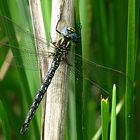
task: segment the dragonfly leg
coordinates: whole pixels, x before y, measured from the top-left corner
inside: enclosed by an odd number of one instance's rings
[[[71,49],[68,48],[62,51],[65,51],[63,52],[62,61],[66,63],[68,66],[72,66],[68,60],[67,55],[68,57],[68,51]]]
[[[58,25],[61,20],[62,14],[63,12],[60,13],[60,16],[58,21],[56,25],[56,31],[57,33],[61,34],[61,32],[58,30]],[[63,10],[62,10],[63,11]]]
[[[51,42],[54,46],[56,43],[57,42],[54,42],[51,36],[51,33],[49,33],[50,39],[50,44]]]
[[[58,30],[58,24],[60,20],[61,19],[59,19],[56,25],[56,32],[60,34],[62,33]]]
[[[49,33],[50,39],[50,43],[54,45],[55,47],[57,43],[58,42],[55,42],[52,40],[51,33]]]
[[[60,34],[62,33],[58,30],[58,25],[61,20],[62,15],[63,13],[65,1],[64,2],[61,6],[60,9],[61,10],[59,19],[56,25],[56,32]]]

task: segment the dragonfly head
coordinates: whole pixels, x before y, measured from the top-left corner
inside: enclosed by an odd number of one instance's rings
[[[80,36],[77,34],[75,29],[71,27],[66,27],[66,26],[61,30],[61,34],[66,38],[74,42],[79,42]]]

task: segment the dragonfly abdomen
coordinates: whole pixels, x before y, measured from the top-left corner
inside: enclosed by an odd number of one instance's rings
[[[34,101],[31,106],[26,118],[24,123],[20,131],[21,134],[24,134],[27,130],[31,120],[32,120],[33,117],[43,97],[48,88],[48,87],[50,84],[55,73],[55,72],[59,66],[60,64],[61,59],[57,58],[55,57],[57,56],[55,56],[51,64],[51,66],[50,70],[49,70],[47,75],[42,85],[41,86],[41,87],[38,92],[38,93],[35,97]]]

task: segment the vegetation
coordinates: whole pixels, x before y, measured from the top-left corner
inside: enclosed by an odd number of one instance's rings
[[[140,61],[139,56],[140,50],[138,46],[140,41],[139,30],[139,16],[140,2],[137,0],[116,0],[112,1],[104,0],[80,0],[82,1],[75,0],[75,26],[78,31],[80,23],[82,27],[81,32],[81,44],[76,44],[74,52],[89,60],[82,63],[75,63],[75,75],[71,75],[71,87],[69,90],[69,97],[65,137],[66,140],[75,140],[98,139],[107,138],[123,140],[140,139],[139,130],[140,132],[140,115],[139,111],[140,101],[139,103],[140,97],[139,93],[140,87],[140,78],[139,73],[140,67]],[[31,139],[36,140],[40,139],[41,131],[41,109],[38,110],[34,118],[28,131],[25,135],[20,135],[19,131],[22,124],[41,82],[40,74],[37,64],[37,56],[27,55],[25,56],[23,51],[20,49],[12,49],[14,57],[14,59],[4,76],[2,67],[4,62],[10,63],[10,60],[4,60],[9,50],[4,44],[8,43],[13,46],[24,49],[24,48],[28,47],[33,54],[36,52],[34,41],[30,33],[28,34],[17,28],[16,32],[12,23],[2,17],[7,16],[15,23],[19,25],[23,30],[33,32],[28,0],[14,0],[10,1],[6,0],[0,0],[0,139],[13,140]],[[51,23],[51,1],[42,0],[41,4],[47,39],[48,41]],[[116,84],[116,99],[112,98],[112,88],[113,84]],[[106,125],[103,130],[104,138],[101,134],[101,130],[103,119],[101,122],[101,117],[104,119]],[[101,104],[100,104],[101,96],[108,99]],[[78,71],[76,71],[77,65],[82,74],[84,76],[80,76]],[[108,113],[113,109],[111,119]],[[91,61],[96,63],[101,65],[94,65]],[[105,102],[105,106],[108,110],[103,110]],[[116,116],[114,110],[118,111]],[[24,40],[19,43],[20,39]],[[111,120],[111,125],[110,126],[109,120]],[[103,111],[101,116],[101,109]]]

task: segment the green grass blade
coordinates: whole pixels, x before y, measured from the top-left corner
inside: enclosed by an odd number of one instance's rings
[[[112,104],[111,117],[111,122],[110,135],[110,140],[116,140],[116,87],[117,86],[113,85],[112,99]]]
[[[22,112],[22,118],[20,121],[20,125],[15,132],[18,133],[15,135],[21,137],[18,135],[19,133],[20,128],[24,121],[25,117],[23,117],[27,112],[33,100],[33,97],[36,92],[38,87],[39,87],[39,76],[36,75],[39,75],[38,71],[28,70],[24,67],[22,69],[18,69],[19,74],[21,79],[20,82],[22,86],[23,96],[21,93],[23,109]],[[27,2],[23,1],[16,1],[16,0],[13,2],[12,0],[12,3],[6,3],[6,0],[3,4],[3,6],[1,10],[2,11],[1,13],[3,17],[4,15],[10,18],[12,17],[12,20],[18,24],[24,29],[27,30],[27,26],[29,30],[31,28],[30,23],[31,23],[28,18],[30,16],[29,12],[27,8]],[[12,24],[12,21],[11,23],[5,20],[5,22],[4,24],[7,35],[8,36],[12,37],[12,40],[8,40],[10,44],[18,48],[19,47],[26,47],[26,46],[20,43],[15,42],[16,38],[16,33]],[[32,130],[34,130],[35,133],[29,133],[31,134],[30,136],[35,139],[39,139],[40,135],[39,136],[39,131],[38,124],[35,117],[35,119],[33,121],[33,129],[29,129]],[[27,61],[26,57],[24,58],[17,57],[19,58],[14,60],[17,62],[19,63],[17,64],[24,64],[24,61]],[[26,40],[30,39],[32,39],[28,37],[28,38],[24,35],[22,36],[21,34],[21,38],[24,39],[26,38]],[[20,8],[20,10],[18,12],[14,10],[19,8],[18,7],[18,5]],[[15,55],[19,55],[23,53],[19,51],[19,52],[20,53]],[[14,41],[14,45],[12,41],[13,39]],[[35,49],[33,45],[32,47],[34,49]],[[31,60],[29,61],[33,61],[35,60]],[[23,56],[25,56],[24,53]],[[14,50],[13,53],[14,55]],[[39,116],[38,119],[39,121]],[[15,124],[16,126],[16,123]]]
[[[124,99],[123,97],[117,105],[116,108],[116,114],[118,115],[122,109],[124,104]],[[102,127],[100,127],[92,138],[92,140],[98,140],[100,138],[102,131]]]
[[[101,114],[102,128],[102,140],[108,140],[108,134],[109,120],[109,104],[108,99],[101,99]]]
[[[94,45],[93,38],[93,33],[92,31],[94,30],[92,24],[93,26],[93,11],[92,13],[93,7],[93,1],[91,0],[86,1],[82,0],[81,2],[80,0],[80,16],[82,28],[81,32],[82,42],[82,55],[83,57],[88,59],[89,60],[93,60],[94,55],[92,54],[93,52],[93,43]],[[91,139],[95,131],[96,127],[95,124],[94,126],[96,120],[94,118],[96,113],[95,111],[96,105],[94,101],[92,100],[92,96],[91,85],[88,81],[84,80],[83,80],[82,105],[82,113],[83,111],[82,120],[82,129],[83,127],[82,131],[83,139]],[[88,78],[92,77],[92,70],[87,74],[86,72]],[[83,73],[85,73],[86,69],[86,67],[83,63]],[[92,122],[93,123],[88,123],[88,122]],[[86,10],[83,10],[84,9]]]
[[[135,9],[135,0],[129,0],[128,3],[128,18],[127,35],[127,50],[126,67],[126,74],[132,81],[134,80],[135,70],[135,66],[137,50],[136,45],[136,30],[135,32],[136,27],[136,23],[135,22],[136,18]],[[132,112],[133,104],[133,88],[131,84],[130,86],[130,82],[129,79],[126,79],[126,89],[125,106],[125,131],[126,135],[125,139],[128,140],[133,139],[133,127],[132,123],[133,119],[133,110]]]
[[[1,101],[0,99],[0,121],[2,125],[3,132],[3,136],[4,140],[10,140],[10,135],[9,126],[9,122],[7,113],[5,108],[2,102]]]
[[[43,16],[44,21],[44,25],[46,33],[46,36],[49,41],[50,37],[50,32],[51,18],[51,11],[52,9],[51,8],[52,4],[51,6],[52,2],[51,0],[50,1],[42,0],[41,3],[42,14]]]

